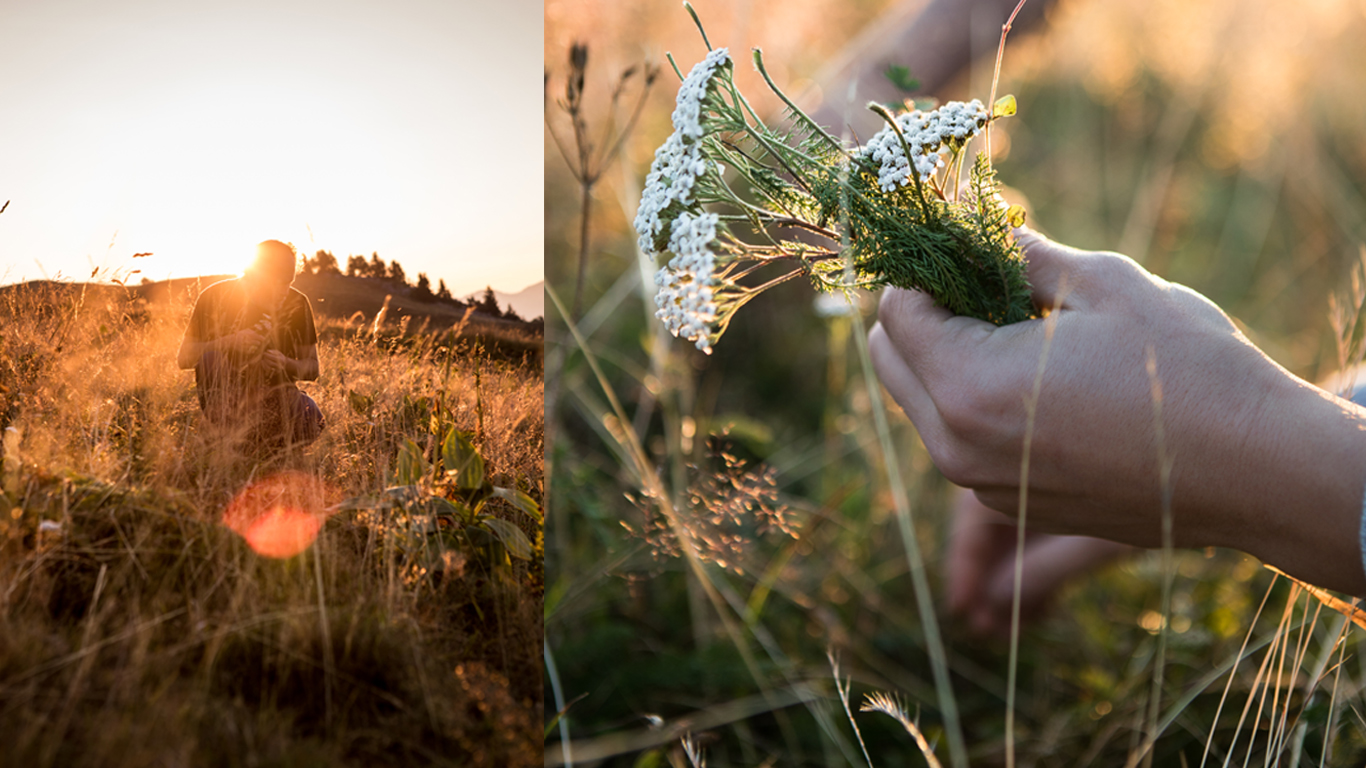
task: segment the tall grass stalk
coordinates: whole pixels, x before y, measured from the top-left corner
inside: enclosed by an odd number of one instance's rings
[[[1060,283],[1053,311],[1044,320],[1044,336],[1031,392],[1025,401],[1026,422],[1023,440],[1016,526],[1016,542],[1012,591],[1005,724],[1006,768],[1015,768],[1015,708],[1024,559],[1026,537],[1031,451],[1038,405],[1048,358],[1056,330],[1057,320],[1063,299],[1068,291],[1065,279]]]
[[[546,293],[551,299],[608,401],[616,420],[616,428],[610,430],[614,439],[621,444],[640,484],[658,503],[675,536],[697,582],[702,588],[755,683],[767,697],[771,690],[759,669],[749,646],[730,614],[700,559],[690,530],[681,521],[675,511],[671,497],[640,442],[638,435],[628,427],[631,423],[614,390],[589,346],[568,314],[556,291],[547,284]]]
[[[1233,666],[1229,671],[1229,677],[1226,683],[1212,721],[1217,724],[1233,684],[1238,663],[1244,658],[1257,623],[1272,593],[1275,583],[1275,578],[1268,587],[1249,626],[1239,650],[1235,657]],[[1212,729],[1205,743],[1205,748],[1199,768],[1204,768],[1213,743],[1214,733]],[[1265,644],[1277,636],[1273,634],[1270,638],[1261,642]],[[1231,754],[1232,744],[1228,748]]]
[[[0,764],[33,766],[294,764],[540,766],[541,731],[532,715],[540,698],[540,578],[535,561],[499,560],[464,547],[436,561],[400,517],[341,510],[340,500],[383,491],[400,442],[428,440],[434,402],[441,405],[435,420],[471,432],[481,398],[486,432],[482,448],[491,482],[539,496],[542,473],[540,370],[527,361],[482,360],[480,395],[473,393],[468,354],[474,338],[415,336],[318,317],[321,379],[303,386],[318,402],[329,425],[313,447],[294,455],[253,459],[238,450],[233,429],[219,436],[200,416],[190,373],[176,369],[175,354],[196,289],[152,299],[129,286],[45,284],[0,287],[0,427],[5,433],[0,498],[0,733]],[[222,522],[225,505],[247,485],[283,469],[305,474],[328,486],[328,518],[309,552],[282,560],[263,558]],[[537,539],[531,517],[496,499],[484,510]],[[492,350],[494,336],[478,332]]]
[[[573,764],[571,749],[570,733],[566,713],[566,704],[558,670],[550,644],[547,638],[543,643],[543,654],[547,676],[551,684],[557,712],[558,727],[561,740],[562,765],[572,768]]]
[[[1164,422],[1162,416],[1163,394],[1162,382],[1158,372],[1155,348],[1151,344],[1146,347],[1146,371],[1149,379],[1154,421],[1156,457],[1158,466],[1161,522],[1161,567],[1162,578],[1160,611],[1161,621],[1158,630],[1157,648],[1154,655],[1153,669],[1146,722],[1147,736],[1138,753],[1130,757],[1127,765],[1131,768],[1141,759],[1145,766],[1152,766],[1152,749],[1158,736],[1158,717],[1160,709],[1171,611],[1171,591],[1175,573],[1172,552],[1172,493],[1171,474],[1174,458],[1167,453]]]
[[[795,667],[765,629],[747,609],[747,604],[726,582],[722,576],[709,572],[699,556],[693,533],[677,514],[675,496],[669,492],[654,465],[650,460],[620,400],[576,323],[565,314],[565,308],[554,287],[547,286],[546,290],[599,385],[615,418],[606,433],[619,447],[623,460],[632,468],[635,480],[651,499],[656,502],[679,543],[693,579],[687,583],[693,588],[700,588],[732,644],[740,655],[751,677],[777,713],[781,708],[774,697],[775,690],[762,673],[737,618],[765,651],[791,687],[798,684]],[[812,702],[804,702],[823,732],[848,759],[854,757],[849,744],[843,739],[826,711]],[[792,751],[796,754],[796,733],[779,721]],[[675,493],[682,493],[685,485],[683,477],[676,473],[673,478]]]
[[[1272,685],[1280,685],[1279,675],[1272,675],[1272,662],[1278,652],[1283,650],[1294,607],[1302,590],[1296,585],[1292,585],[1281,619],[1272,637],[1272,641],[1253,680],[1232,740],[1227,748],[1228,754],[1223,764],[1224,768],[1228,766],[1244,724],[1255,700],[1258,706],[1253,718],[1254,728],[1243,765],[1246,768],[1251,757],[1253,742],[1255,742],[1255,724],[1259,722],[1268,694],[1267,689]],[[1260,686],[1262,695],[1256,695]]]
[[[922,732],[913,720],[909,717],[904,708],[895,698],[883,692],[877,692],[866,695],[865,702],[861,707],[861,711],[877,711],[889,715],[899,722],[912,737],[921,753],[925,757],[930,768],[943,768]]]
[[[1336,718],[1338,711],[1338,696],[1341,673],[1345,658],[1346,640],[1348,633],[1348,623],[1344,615],[1337,620],[1337,627],[1334,633],[1337,637],[1335,645],[1338,652],[1338,660],[1333,669],[1333,683],[1329,706],[1329,715],[1326,721],[1324,731],[1324,739],[1320,756],[1319,768],[1323,768],[1332,752],[1334,741],[1332,737],[1334,731]],[[1331,654],[1325,654],[1323,663],[1327,663]]]
[[[873,768],[872,761],[857,722],[852,713],[849,702],[851,680],[842,678],[837,655],[832,649],[827,649],[827,658],[831,668],[832,676],[835,682],[837,694],[840,700],[848,721],[854,732],[863,754],[865,763],[869,768]]]
[[[887,473],[887,477],[919,612],[935,683],[935,688],[948,742],[949,758],[954,768],[967,768],[967,751],[932,594],[925,571],[924,560],[916,534],[912,512],[892,438],[882,394],[869,352],[866,331],[861,315],[855,311],[852,315],[858,355],[867,387],[876,430]]]

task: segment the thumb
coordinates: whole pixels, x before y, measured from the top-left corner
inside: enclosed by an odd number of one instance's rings
[[[1013,230],[1015,239],[1022,249],[1027,265],[1027,272],[1036,305],[1039,309],[1075,308],[1085,301],[1073,292],[1079,283],[1081,267],[1090,253],[1057,243],[1027,226],[1022,226]]]

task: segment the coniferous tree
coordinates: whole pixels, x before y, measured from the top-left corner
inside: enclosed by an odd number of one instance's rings
[[[333,254],[325,250],[318,250],[315,255],[312,261],[312,274],[340,274],[340,271],[337,260]]]
[[[414,289],[413,296],[421,300],[433,300],[435,297],[431,290],[431,285],[428,276],[424,273],[419,273],[416,285]]]
[[[373,252],[372,257],[369,263],[369,277],[384,278],[388,276],[388,268],[384,260],[379,257],[377,252]]]
[[[489,286],[475,305],[476,310],[484,313],[496,318],[502,316],[502,311],[500,310],[494,290]]]
[[[443,279],[439,279],[438,288],[435,295],[437,299],[450,302],[454,301],[453,297]]]
[[[399,284],[406,284],[406,277],[403,269],[396,258],[390,265],[388,275],[389,279]]]
[[[363,277],[368,275],[369,269],[369,264],[363,256],[353,254],[348,257],[346,275],[354,277]]]

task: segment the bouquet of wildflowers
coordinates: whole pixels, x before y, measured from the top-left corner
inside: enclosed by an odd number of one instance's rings
[[[668,257],[656,275],[658,316],[673,334],[709,353],[739,307],[768,288],[802,275],[822,292],[891,286],[922,290],[951,311],[1003,325],[1035,316],[1023,258],[1009,231],[1023,222],[1023,209],[1000,205],[994,171],[986,152],[978,151],[969,163],[968,145],[998,118],[1015,113],[1014,97],[1002,97],[990,110],[979,101],[950,102],[930,111],[911,109],[895,115],[883,105],[871,104],[887,125],[863,145],[847,145],[810,119],[773,83],[756,48],[752,60],[769,87],[787,106],[785,126],[776,129],[763,122],[733,82],[734,62],[726,48],[716,48],[683,77],[672,119],[675,131],[655,153],[635,222],[641,252]]]

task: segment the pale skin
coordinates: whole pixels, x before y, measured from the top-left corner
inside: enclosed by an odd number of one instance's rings
[[[922,292],[886,290],[869,344],[880,379],[917,427],[934,461],[949,480],[970,489],[983,506],[1012,516],[1018,513],[1027,398],[1033,388],[1048,324],[1054,325],[1032,436],[1027,510],[1029,531],[1102,538],[1122,545],[1162,546],[1162,493],[1150,353],[1160,382],[1163,449],[1169,458],[1173,545],[1180,547],[1222,546],[1243,550],[1306,581],[1355,595],[1366,595],[1358,535],[1366,476],[1366,410],[1291,375],[1248,341],[1221,310],[1201,295],[1150,274],[1124,255],[1071,250],[1023,228],[1019,232],[1038,306],[1058,308],[1049,318],[1002,327],[948,313]],[[1014,556],[998,550],[1000,535],[956,536],[957,553],[950,551],[950,603],[969,595],[1001,595],[1002,564]],[[1036,568],[1040,580],[1033,590],[1046,595],[1076,561],[1084,565],[1114,556],[1097,545],[1073,543],[1058,549],[1057,574]]]
[[[1015,519],[984,506],[970,490],[956,489],[953,502],[954,518],[944,564],[947,604],[950,612],[963,617],[971,631],[1006,637],[1011,626],[1017,528]],[[1124,555],[1141,551],[1129,545],[1083,536],[1063,536],[1027,531],[1023,554],[1021,597],[1021,619],[1026,622],[1039,617],[1046,611],[1057,592],[1076,575],[1101,566]]]
[[[848,127],[853,135],[865,140],[884,125],[882,119],[866,108],[867,102],[899,103],[909,95],[895,87],[885,74],[889,65],[905,66],[920,84],[915,94],[947,96],[947,87],[976,58],[987,59],[996,53],[1002,26],[1019,0],[931,0],[927,3],[897,2],[861,36],[847,47],[845,55],[828,71],[820,74],[820,88],[800,96],[801,106],[818,122],[839,135]],[[1029,0],[1011,25],[1015,35],[1038,23],[1054,0]],[[988,94],[973,94],[985,100]]]

